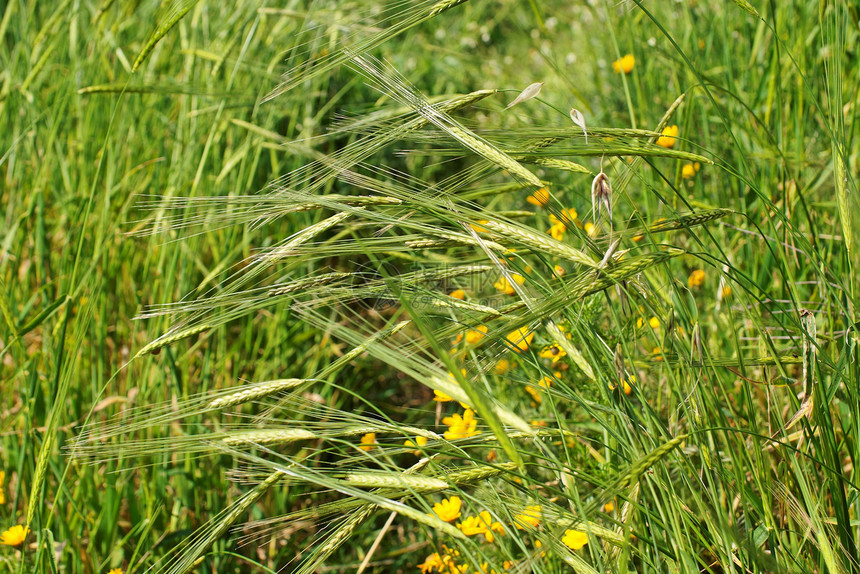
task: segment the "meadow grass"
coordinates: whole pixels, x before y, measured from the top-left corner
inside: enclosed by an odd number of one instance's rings
[[[860,366],[857,360],[860,193],[857,186],[858,10],[851,2],[612,2],[470,1],[269,3],[32,1],[7,2],[0,18],[0,203],[0,533],[16,525],[30,527],[21,544],[0,544],[0,572],[466,572],[854,572],[860,570],[857,474]]]

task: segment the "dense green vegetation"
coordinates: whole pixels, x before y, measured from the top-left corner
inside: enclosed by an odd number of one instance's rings
[[[0,572],[492,572],[859,572],[860,373],[858,323],[860,208],[855,120],[858,114],[860,8],[845,0],[758,2],[470,1],[221,3],[198,1],[12,0],[0,10]]]

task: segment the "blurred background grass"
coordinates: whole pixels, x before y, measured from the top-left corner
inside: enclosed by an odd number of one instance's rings
[[[19,550],[0,548],[0,571],[105,572],[114,566],[141,570],[240,493],[226,477],[223,457],[156,457],[131,470],[122,460],[91,466],[69,461],[62,449],[93,407],[96,420],[132,405],[167,402],[246,381],[311,377],[345,350],[331,336],[294,318],[287,306],[266,309],[129,363],[133,354],[168,327],[164,319],[132,321],[143,306],[185,299],[217,287],[245,257],[319,220],[313,210],[269,223],[262,228],[204,226],[199,234],[132,235],[159,222],[165,213],[135,206],[150,195],[199,197],[249,194],[308,162],[313,152],[332,153],[356,136],[323,137],[338,113],[357,115],[389,103],[346,68],[335,68],[264,104],[259,103],[303,57],[334,49],[338,38],[373,17],[375,2],[278,3],[196,3],[133,75],[130,67],[158,21],[159,2],[11,1],[0,8],[0,207],[0,302],[0,470],[5,471],[0,527],[24,523],[41,448],[48,446],[46,478],[36,497],[34,526],[43,536]],[[712,225],[710,239],[750,282],[736,292],[761,286],[773,301],[807,302],[829,317],[822,346],[834,345],[852,325],[839,317],[856,295],[856,264],[845,249],[834,184],[834,149],[842,153],[849,178],[850,211],[857,213],[855,124],[858,82],[857,7],[843,2],[771,2],[760,5],[761,20],[732,2],[660,2],[640,8],[634,2],[475,1],[406,32],[376,50],[428,97],[496,87],[511,92],[478,104],[468,119],[474,127],[568,126],[570,121],[548,106],[523,105],[501,114],[502,107],[529,83],[544,81],[541,98],[564,112],[573,106],[584,113],[590,126],[653,128],[679,94],[688,98],[672,122],[680,126],[679,150],[706,152],[720,164],[683,179],[680,161],[655,160],[619,203],[654,220],[683,205],[735,208],[753,224]],[[720,270],[707,269],[698,319],[709,326],[709,345],[728,357],[759,343],[762,314],[719,304]],[[299,523],[258,547],[237,545],[235,536],[221,542],[205,568],[217,573],[275,570],[301,554],[313,532]],[[430,391],[365,357],[337,381],[368,400],[413,407],[430,401]],[[426,552],[420,530],[399,529],[377,571],[415,571],[415,556]],[[319,502],[309,488],[293,487],[270,492],[250,512],[252,519]],[[590,175],[562,174],[554,179],[557,197],[583,214],[590,210]],[[387,149],[374,160],[436,182],[452,171],[451,163],[427,165]],[[853,421],[835,450],[852,463],[857,449]],[[493,209],[525,209],[525,191],[494,198]],[[357,558],[345,549],[324,571],[351,571]],[[740,412],[767,404],[762,387],[751,386]],[[338,408],[350,408],[348,396],[321,386],[321,399]],[[612,62],[631,52],[637,61],[630,75],[613,73]],[[192,433],[207,420],[193,417],[160,433]],[[681,280],[703,263],[687,257],[672,268]],[[804,236],[818,258],[804,258],[793,246]],[[355,545],[368,546],[376,531],[370,527]],[[825,294],[827,281],[845,288],[842,295]],[[851,382],[857,383],[856,364],[842,363]],[[759,224],[773,242],[750,233]],[[338,181],[325,191],[341,193]]]

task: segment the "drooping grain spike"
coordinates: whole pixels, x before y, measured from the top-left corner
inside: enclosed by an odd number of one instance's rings
[[[249,443],[262,445],[283,444],[295,442],[301,440],[317,439],[322,437],[319,434],[300,429],[283,429],[279,430],[264,430],[244,432],[222,438],[222,442],[228,446],[235,446]]]
[[[242,387],[234,393],[212,400],[206,407],[206,409],[221,409],[241,404],[268,396],[285,390],[294,388],[299,385],[307,381],[306,379],[282,379],[249,385]]]

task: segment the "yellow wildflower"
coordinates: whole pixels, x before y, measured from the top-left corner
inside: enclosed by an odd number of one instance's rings
[[[475,330],[469,330],[466,334],[465,339],[467,344],[474,344],[478,342],[486,335],[488,331],[488,327],[484,325],[479,325]]]
[[[549,201],[550,197],[549,192],[546,188],[541,188],[532,195],[526,198],[527,202],[538,207],[542,206],[546,206]]]
[[[434,389],[434,401],[439,402],[448,402],[453,401],[453,398],[441,391]]]
[[[539,352],[539,357],[544,358],[551,359],[553,365],[561,359],[566,356],[566,352],[557,345],[552,345]]]
[[[632,70],[635,64],[635,57],[631,54],[627,54],[620,59],[612,63],[613,69],[616,73],[620,73],[629,74]]]
[[[659,319],[655,316],[650,319],[649,320],[649,325],[652,329],[656,329],[660,327],[660,323]]]
[[[113,568],[107,573],[110,574],[124,574],[123,570],[120,568]]]
[[[632,383],[636,382],[635,376],[633,374],[626,380],[621,381],[621,385],[623,393],[628,396],[632,394],[633,390]],[[609,383],[609,388],[612,392],[619,386],[614,383]]]
[[[450,498],[441,500],[442,501],[433,505],[433,510],[440,519],[446,522],[452,522],[461,516],[461,512],[462,500],[457,496],[451,496]]]
[[[662,147],[668,148],[672,148],[675,144],[676,138],[679,132],[679,129],[677,125],[671,125],[673,126],[668,126],[662,130],[662,135],[656,140],[656,144]]]
[[[632,375],[626,380],[621,381],[622,390],[624,394],[628,396],[632,394],[633,390],[632,384],[636,382],[635,375]],[[619,386],[612,383],[609,386],[610,390],[614,391]]]
[[[489,511],[481,511],[478,516],[468,517],[466,520],[456,525],[465,535],[470,536],[480,534],[484,534],[486,541],[491,543],[495,540],[494,531],[500,535],[505,535],[505,530],[501,523],[492,521]]]
[[[470,227],[475,231],[479,233],[486,233],[487,231],[485,228],[481,227],[481,224],[485,224],[489,222],[486,220],[480,220],[475,224],[470,224]]]
[[[587,235],[592,238],[596,236],[598,232],[598,228],[591,222],[586,222],[583,228]]]
[[[559,223],[551,226],[547,231],[548,234],[556,240],[559,241],[563,240],[566,229],[564,224]]]
[[[523,530],[527,527],[534,529],[538,528],[540,523],[542,508],[539,504],[532,506],[527,506],[523,512],[515,516],[514,519],[517,529]]]
[[[25,540],[29,532],[29,528],[22,525],[17,525],[8,529],[1,534],[0,535],[0,544],[11,546],[17,546],[22,544]]]
[[[499,280],[494,283],[494,287],[498,290],[508,295],[514,295],[515,290],[506,277],[502,276]],[[511,275],[512,280],[518,285],[522,285],[525,280],[523,276],[513,272]]]
[[[722,296],[723,298],[727,298],[731,296],[732,292],[732,288],[729,286],[724,286],[722,289]]]
[[[428,441],[427,437],[423,436],[417,436],[414,441],[410,439],[408,439],[404,442],[404,446],[409,447],[416,448],[413,452],[416,456],[420,456],[421,452],[417,447],[422,447],[426,445]]]
[[[555,276],[560,277],[564,276],[565,272],[564,268],[558,265],[555,265],[553,269]]]
[[[537,390],[529,386],[525,386],[525,391],[532,397],[533,401],[532,406],[536,406],[542,404],[542,398]]]
[[[461,289],[457,289],[450,292],[449,296],[456,299],[463,300],[465,297],[465,292]]]
[[[705,279],[705,271],[701,269],[696,269],[689,275],[687,283],[690,288],[699,287],[704,283]]]
[[[0,505],[5,504],[6,501],[5,496],[5,492],[3,488],[5,481],[5,471],[0,471]]]
[[[434,571],[441,572],[444,565],[442,558],[437,551],[425,558],[425,562],[416,566],[421,569],[422,574],[426,574]]]
[[[443,556],[444,565],[444,569],[440,570],[441,573],[446,574],[465,574],[469,569],[469,564],[464,564],[458,565],[451,556]]]
[[[570,209],[562,210],[558,217],[553,214],[548,215],[552,225],[563,225],[566,229],[572,226],[578,217],[578,213],[575,209],[571,208]]]
[[[504,374],[510,369],[511,365],[510,361],[506,359],[500,359],[496,364],[494,368],[494,373],[498,375]]]
[[[574,550],[579,550],[589,542],[586,533],[570,529],[567,529],[562,541],[565,545]]]
[[[376,433],[370,432],[362,436],[360,440],[362,446],[358,447],[364,451],[370,451],[376,443]]]
[[[441,422],[449,426],[449,430],[444,432],[443,435],[446,439],[451,440],[462,438],[468,438],[478,434],[476,430],[477,421],[472,410],[467,408],[462,416],[457,414],[443,418]]]
[[[522,327],[508,334],[506,339],[509,344],[519,351],[527,351],[534,337],[534,332],[529,332],[526,327]]]
[[[687,163],[682,166],[682,178],[686,179],[693,178],[700,168],[700,164],[698,161],[694,163]]]
[[[609,513],[613,512],[615,509],[615,505],[614,501],[609,501],[611,502],[606,503],[603,507],[604,512]]]

